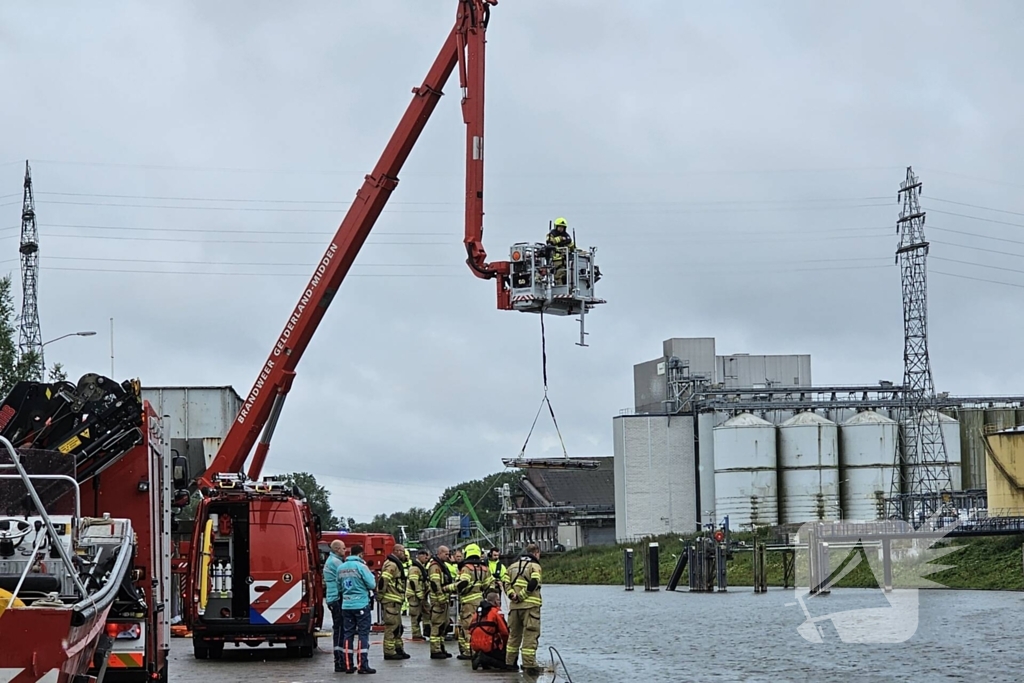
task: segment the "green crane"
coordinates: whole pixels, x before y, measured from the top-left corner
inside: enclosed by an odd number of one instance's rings
[[[482,523],[479,518],[471,501],[465,491],[459,489],[443,503],[439,506],[432,516],[428,524],[429,528],[438,528],[453,506],[461,502],[478,530],[487,537],[491,534]]]

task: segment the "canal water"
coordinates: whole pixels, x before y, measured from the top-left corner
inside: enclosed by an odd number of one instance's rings
[[[939,590],[917,592],[913,600],[896,603],[902,610],[895,629],[883,619],[891,604],[878,590],[836,589],[827,597],[798,600],[796,590],[771,589],[767,594],[755,594],[748,588],[736,588],[726,593],[646,592],[640,587],[629,593],[618,587],[576,586],[545,586],[540,659],[550,661],[549,646],[558,649],[572,683],[723,681],[817,682],[852,681],[867,683],[886,681],[1024,681],[1024,668],[1019,657],[1020,623],[1024,593]],[[223,661],[194,661],[188,640],[174,639],[170,681],[306,682],[339,680],[331,670],[330,641],[321,638],[319,654],[310,660],[288,660],[262,650],[226,651]],[[406,662],[382,662],[379,643],[371,647],[371,663],[378,671],[375,681],[534,681],[522,675],[472,672],[468,663],[455,660],[431,661],[423,644],[406,645],[414,659]],[[563,683],[568,680],[564,674],[543,676],[539,681]],[[901,640],[905,642],[843,642],[853,639]],[[822,642],[813,643],[801,635],[801,631]]]

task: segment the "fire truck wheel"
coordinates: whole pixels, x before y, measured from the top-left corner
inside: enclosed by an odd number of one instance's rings
[[[209,658],[209,649],[197,639],[193,639],[193,643],[194,657],[197,659],[204,660]]]

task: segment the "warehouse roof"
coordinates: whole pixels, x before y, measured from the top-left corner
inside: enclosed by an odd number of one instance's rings
[[[526,477],[552,505],[601,506],[613,506],[615,501],[613,463],[613,457],[592,458],[600,463],[597,469],[587,470],[526,469]]]

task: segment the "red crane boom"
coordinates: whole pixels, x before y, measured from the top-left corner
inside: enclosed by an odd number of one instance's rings
[[[248,471],[249,478],[259,478],[281,410],[295,376],[295,369],[333,299],[399,180],[399,173],[431,115],[454,68],[458,65],[462,95],[463,117],[467,127],[465,237],[469,265],[478,277],[497,280],[498,309],[512,309],[508,286],[509,262],[488,263],[483,245],[484,79],[485,34],[491,6],[498,0],[460,0],[456,21],[421,86],[413,89],[414,96],[371,174],[365,180],[309,281],[211,465],[199,479],[200,487],[210,487],[213,474],[241,471],[256,440],[260,440]]]

